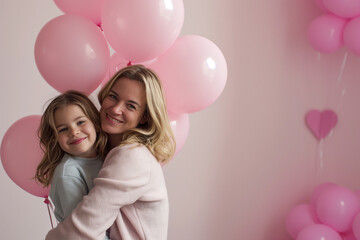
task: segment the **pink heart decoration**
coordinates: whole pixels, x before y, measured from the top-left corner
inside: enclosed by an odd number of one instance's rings
[[[306,122],[308,126],[317,139],[321,140],[319,139],[325,138],[336,125],[337,123],[337,114],[331,110],[325,110],[321,112],[322,111],[316,110],[312,110],[307,113],[306,118]]]

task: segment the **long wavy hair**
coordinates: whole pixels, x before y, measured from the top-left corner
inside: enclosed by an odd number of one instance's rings
[[[41,119],[40,126],[38,130],[38,135],[40,139],[40,144],[41,148],[44,153],[42,160],[37,167],[35,176],[35,180],[39,182],[44,186],[47,186],[51,183],[53,174],[56,167],[61,161],[65,153],[61,148],[58,142],[58,132],[55,125],[55,120],[54,116],[57,109],[70,105],[75,105],[81,108],[84,114],[94,125],[97,135],[96,140],[94,144],[94,148],[99,156],[104,157],[106,153],[107,135],[101,128],[99,112],[95,106],[89,98],[80,92],[72,90],[70,90],[54,98],[47,107]]]
[[[125,78],[143,83],[145,87],[146,101],[146,107],[143,118],[147,120],[145,124],[140,124],[135,128],[125,131],[122,135],[121,145],[133,143],[139,143],[145,145],[160,163],[164,163],[170,160],[175,151],[176,143],[170,124],[167,113],[163,89],[160,80],[154,71],[141,65],[132,65],[122,69],[115,74],[100,91],[98,95],[98,99],[101,106],[103,101],[108,96],[111,89],[118,79]]]

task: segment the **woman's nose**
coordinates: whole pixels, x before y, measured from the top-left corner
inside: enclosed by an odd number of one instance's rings
[[[123,112],[124,107],[122,103],[118,103],[114,105],[113,105],[112,109],[114,114],[120,114],[120,116]]]

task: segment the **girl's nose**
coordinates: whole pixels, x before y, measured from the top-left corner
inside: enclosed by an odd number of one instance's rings
[[[80,132],[79,128],[75,127],[71,128],[71,132],[70,130],[71,135],[76,135]]]

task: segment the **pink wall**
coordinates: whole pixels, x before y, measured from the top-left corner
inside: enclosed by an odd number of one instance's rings
[[[171,208],[169,234],[171,240],[193,239],[202,240],[222,239],[289,240],[284,224],[285,216],[294,205],[307,202],[314,187],[323,181],[332,181],[352,189],[359,189],[360,151],[360,112],[358,108],[360,85],[360,58],[344,49],[332,54],[318,54],[306,40],[306,29],[311,20],[321,13],[312,0],[295,1],[291,0],[257,1],[233,0],[185,0],[185,22],[181,35],[195,34],[203,36],[217,44],[225,56],[228,66],[228,80],[224,92],[216,102],[205,110],[190,115],[190,132],[187,142],[177,157],[164,168],[169,194]],[[34,63],[33,48],[36,37],[42,26],[51,19],[61,14],[52,1],[27,1],[13,0],[0,2],[0,69],[2,86],[0,90],[0,134],[1,138],[12,123],[22,117],[33,114],[41,114],[45,101],[57,94],[41,77]],[[45,205],[42,200],[23,191],[12,182],[0,167],[0,210],[2,218],[0,222],[1,237],[5,239],[43,239],[50,226]],[[321,143],[315,139],[305,125],[304,118],[308,110],[330,108],[338,114],[339,121],[332,134]],[[346,59],[343,75],[339,78],[340,67]],[[321,161],[325,164],[322,168],[318,165]]]

